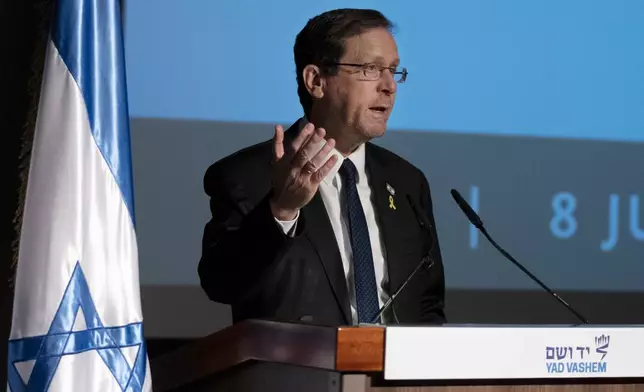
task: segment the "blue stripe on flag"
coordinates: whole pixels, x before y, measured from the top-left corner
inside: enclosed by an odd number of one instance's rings
[[[104,1],[78,0],[59,0],[55,22],[52,31],[52,39],[67,67],[78,84],[84,98],[89,118],[92,134],[118,185],[133,222],[135,222],[128,106],[122,31],[120,20],[120,6],[118,0]]]

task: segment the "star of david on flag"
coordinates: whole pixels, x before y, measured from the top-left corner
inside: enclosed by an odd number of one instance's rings
[[[83,392],[150,391],[152,386],[143,329],[136,239],[128,106],[120,4],[119,0],[58,0],[48,42],[21,229],[12,323],[8,354],[8,390],[14,392],[48,391]]]
[[[15,366],[10,366],[8,379],[11,390],[19,391],[34,390],[46,390],[54,375],[59,362],[64,355],[73,355],[96,349],[123,391],[141,391],[146,369],[145,344],[142,333],[142,322],[119,327],[105,327],[101,321],[90,294],[88,285],[79,263],[77,263],[64,295],[47,334],[10,341],[8,353],[10,363],[14,364],[27,361],[34,361],[33,369],[27,382],[22,379]],[[131,347],[137,348],[134,366],[131,367],[121,349]],[[78,331],[73,330],[74,322],[83,315],[86,329]]]

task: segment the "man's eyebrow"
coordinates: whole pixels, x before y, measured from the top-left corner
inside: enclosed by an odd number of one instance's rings
[[[363,63],[370,64],[379,64],[385,66],[397,66],[401,63],[399,58],[394,59],[390,64],[392,65],[388,65],[386,60],[384,57],[380,56],[376,56],[372,58],[367,58],[370,59],[366,61]]]

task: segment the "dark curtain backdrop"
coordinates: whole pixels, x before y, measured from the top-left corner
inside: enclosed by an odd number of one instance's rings
[[[13,289],[12,281],[15,264],[17,258],[18,238],[22,200],[29,160],[29,151],[35,123],[44,56],[53,0],[6,0],[0,3],[0,89],[2,96],[0,107],[1,124],[0,128],[2,152],[0,164],[2,168],[0,215],[0,333],[0,388],[4,390],[6,383],[7,361],[7,342],[10,330]]]

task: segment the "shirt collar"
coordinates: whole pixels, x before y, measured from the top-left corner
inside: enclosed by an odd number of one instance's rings
[[[360,183],[362,180],[366,180],[365,175],[365,147],[363,143],[352,153],[346,158],[351,160],[356,167],[358,176],[357,182]],[[327,159],[334,155],[334,154],[338,156],[337,162],[324,179],[322,180],[329,185],[333,185],[333,181],[341,166],[345,158],[337,149],[333,148],[331,152],[327,155]],[[298,121],[298,134],[308,122],[305,116]],[[319,143],[319,149],[321,149],[325,141]]]

